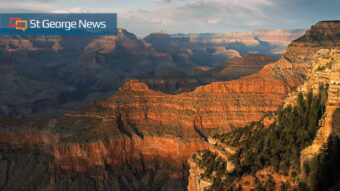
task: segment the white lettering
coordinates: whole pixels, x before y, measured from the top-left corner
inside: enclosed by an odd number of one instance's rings
[[[79,20],[79,28],[95,29],[102,29],[106,28],[106,21],[96,22],[84,20]]]
[[[76,28],[76,24],[77,25],[75,21],[57,21],[43,20],[43,23],[42,21],[43,28],[56,29],[65,29],[67,31],[71,30],[72,28]]]
[[[106,27],[106,21],[102,21],[101,24],[102,27],[100,28],[105,29]]]
[[[37,28],[36,24],[36,20],[30,20],[30,26],[31,24],[30,28]]]
[[[79,28],[86,28],[86,20],[82,21],[83,20],[79,20]]]
[[[47,19],[41,20],[32,19],[29,23],[30,23],[30,28],[36,28],[55,29],[66,29],[64,30],[69,31],[72,29],[76,29],[78,27],[80,30],[81,28],[88,29],[104,29],[107,27],[106,22],[107,21],[97,21],[79,20],[78,22],[78,26],[76,21],[52,21]]]

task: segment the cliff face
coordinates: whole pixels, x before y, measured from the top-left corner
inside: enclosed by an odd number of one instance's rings
[[[206,147],[205,143],[198,139],[193,139],[186,142],[168,137],[146,136],[143,139],[139,137],[123,138],[106,142],[101,141],[81,144],[75,143],[68,143],[55,149],[53,155],[55,158],[53,164],[53,170],[56,175],[50,179],[57,184],[65,178],[64,174],[76,173],[81,174],[86,174],[89,172],[95,172],[96,180],[111,179],[116,176],[121,177],[128,173],[142,174],[151,169],[155,174],[152,181],[157,182],[159,178],[166,178],[158,187],[162,188],[167,183],[172,180],[178,180],[185,183],[188,175],[186,169],[188,168],[186,162],[187,158],[199,149],[203,149]],[[102,173],[111,170],[107,175]]]
[[[253,54],[254,55],[248,54],[246,54],[241,57],[234,57],[233,59],[225,61],[218,66],[209,70],[202,71],[196,70],[194,74],[194,76],[201,76],[202,79],[207,78],[218,79],[222,81],[224,80],[228,80],[237,79],[241,77],[253,74],[261,70],[267,64],[275,62],[275,58],[270,56],[259,55]]]
[[[336,48],[340,46],[340,40],[339,33],[340,35],[339,22],[337,21],[322,21],[311,27],[311,29],[306,31],[305,35],[295,40],[289,45],[284,54],[283,58],[288,61],[296,63],[298,67],[306,67],[306,65],[310,67],[312,58],[315,53],[322,48]]]
[[[55,36],[43,36],[33,37],[30,39],[12,38],[9,36],[2,36],[0,42],[0,50],[3,51],[9,52],[11,53],[19,51],[47,51],[45,52],[54,51],[58,51],[63,48],[60,46],[61,39],[62,41],[61,37]]]
[[[200,167],[197,162],[198,161],[194,161],[191,157],[188,161],[190,169],[189,172],[190,176],[188,178],[188,185],[187,190],[190,191],[197,191],[202,190],[209,189],[212,184],[213,181],[208,179],[204,179],[200,176],[205,172],[205,169]]]
[[[324,117],[319,122],[320,127],[312,144],[301,152],[300,167],[302,170],[302,172],[306,172],[305,169],[305,164],[311,162],[313,158],[321,154],[327,148],[328,144],[331,134],[334,136],[340,136],[336,133],[339,129],[340,125],[337,121],[339,117],[336,113],[340,106],[340,50],[320,50],[314,57],[314,61],[312,71],[307,77],[309,80],[303,85],[299,91],[305,92],[311,89],[316,90],[315,84],[320,83],[329,84],[328,99],[326,105]],[[305,183],[309,183],[307,177],[305,173],[301,173],[300,177]]]
[[[136,80],[132,80],[125,84],[116,95],[104,101],[94,103],[96,106],[110,109],[119,114],[124,122],[135,124],[137,126],[160,126],[181,127],[184,129],[192,129],[196,128],[203,131],[207,130],[227,130],[233,127],[238,127],[252,121],[260,118],[262,113],[274,110],[281,102],[283,96],[290,91],[290,86],[282,81],[255,75],[253,77],[227,82],[215,82],[206,86],[198,87],[195,91],[176,95],[169,95],[159,92],[150,90],[146,85]],[[85,111],[89,116],[91,111]]]
[[[15,120],[3,117],[0,119],[1,125],[0,147],[1,151],[0,165],[4,170],[9,169],[8,175],[2,175],[0,179],[3,180],[0,186],[5,190],[17,189],[15,185],[24,185],[24,180],[15,176],[20,172],[35,168],[33,173],[38,177],[46,177],[39,180],[32,178],[25,182],[32,185],[32,189],[37,189],[41,187],[59,190],[70,189],[86,189],[85,185],[90,184],[94,180],[98,184],[93,186],[100,190],[111,189],[133,190],[135,188],[151,190],[156,189],[178,190],[185,188],[188,172],[187,159],[196,151],[206,148],[206,144],[195,132],[184,138],[174,136],[171,132],[161,132],[149,133],[142,129],[138,130],[125,127],[117,120],[108,117],[102,118],[94,114],[90,116],[70,115],[58,119],[48,120]],[[28,160],[33,160],[27,167],[22,164],[23,160],[15,157],[24,157]],[[18,168],[12,168],[15,163]],[[133,179],[135,182],[125,182]],[[135,86],[135,90],[140,89]]]
[[[178,70],[174,70],[165,75],[163,75],[157,78],[145,79],[141,80],[144,82],[150,87],[150,89],[161,91],[167,93],[178,94],[184,92],[188,92],[193,91],[196,87],[205,85],[213,82],[220,81],[225,81],[238,79],[245,76],[253,74],[261,70],[267,64],[275,62],[275,58],[274,57],[255,54],[246,54],[241,57],[237,56],[230,60],[226,60],[219,65],[215,67],[211,68],[207,67],[196,67],[191,74],[187,74]]]
[[[193,76],[187,74],[179,70],[173,70],[168,73],[168,74],[161,76],[157,78],[152,78],[142,79],[141,81],[147,84],[150,89],[160,91],[165,93],[174,94],[178,94],[184,92],[188,92],[193,91],[196,87],[200,85],[200,79]]]
[[[70,113],[58,119],[42,121],[33,123],[28,120],[12,122],[12,120],[5,118],[1,120],[1,124],[7,124],[2,134],[1,141],[2,148],[13,148],[5,151],[11,153],[35,150],[50,156],[54,159],[42,162],[49,164],[47,169],[51,171],[48,185],[56,189],[63,189],[65,185],[76,187],[83,184],[90,184],[89,176],[101,185],[109,185],[108,181],[113,181],[121,190],[127,185],[122,179],[129,177],[135,179],[134,187],[160,189],[166,186],[174,190],[187,187],[188,167],[187,160],[194,152],[207,148],[207,144],[204,140],[205,137],[214,133],[228,131],[234,127],[239,127],[246,124],[250,121],[260,119],[264,112],[275,110],[283,98],[290,90],[290,85],[268,76],[270,70],[263,69],[260,74],[229,82],[218,82],[199,88],[192,92],[175,95],[170,95],[151,90],[143,83],[137,80],[131,80],[124,85],[117,94],[103,101],[94,102],[91,106],[82,110]],[[7,164],[11,157],[6,155],[3,160],[3,164]],[[146,182],[139,182],[141,177],[145,177]],[[48,137],[56,137],[54,141],[45,141],[53,139]],[[40,137],[39,132],[45,132]],[[16,128],[15,133],[11,130]],[[24,136],[15,136],[20,134]]]
[[[207,129],[211,130],[216,128],[223,129],[228,129],[231,127],[239,127],[248,123],[251,121],[260,119],[263,113],[267,111],[274,111],[282,102],[284,96],[303,81],[307,71],[311,66],[310,61],[301,63],[299,60],[288,59],[285,57],[303,57],[307,60],[311,59],[310,47],[308,45],[299,47],[304,51],[297,51],[289,50],[287,56],[286,55],[276,63],[269,64],[257,73],[237,80],[226,82],[215,82],[205,86],[199,87],[193,92],[170,96],[148,90],[143,92],[143,97],[148,97],[156,104],[148,104],[149,99],[142,99],[146,101],[143,111],[149,111],[147,115],[136,114],[143,117],[145,119],[138,119],[137,123],[146,123],[146,117],[151,118],[161,124],[167,124],[167,120],[179,117],[175,124],[179,126],[186,127],[203,128],[203,135]],[[155,108],[162,105],[169,111],[169,114],[160,110]],[[188,111],[188,115],[176,114],[183,112],[176,108],[181,108]],[[134,103],[141,98],[132,100],[131,107],[135,107],[139,103]],[[312,47],[315,51],[324,47],[323,46]],[[152,111],[160,112],[159,117],[155,116]],[[133,120],[135,118],[130,115],[128,118]],[[132,83],[140,83],[135,81]]]
[[[272,168],[281,168],[274,165],[268,165],[252,174],[239,174],[237,179],[231,179],[231,177],[222,177],[222,181],[229,178],[232,183],[230,184],[225,183],[224,187],[231,189],[230,185],[242,186],[243,190],[248,190],[255,189],[259,183],[269,189],[273,181],[275,186],[270,188],[280,189],[280,186],[296,187],[297,185],[302,183],[312,188],[319,188],[311,178],[315,176],[320,176],[319,181],[324,177],[320,175],[313,175],[314,169],[312,168],[317,168],[325,170],[326,162],[317,164],[321,166],[317,167],[312,161],[321,154],[328,156],[326,152],[334,152],[334,149],[339,149],[331,142],[334,138],[339,139],[338,111],[340,107],[340,58],[340,51],[336,49],[321,49],[312,57],[312,67],[308,72],[306,80],[302,85],[298,86],[294,92],[288,94],[288,97],[284,99],[283,103],[284,107],[290,107],[298,105],[298,94],[307,97],[310,91],[315,97],[321,93],[319,88],[320,84],[328,86],[327,93],[328,97],[326,101],[323,115],[317,123],[319,127],[315,134],[314,139],[303,141],[312,143],[301,149],[299,156],[298,163],[300,169],[296,175],[292,177],[292,172],[295,167],[288,168],[289,173],[285,173],[280,169],[280,173]],[[190,172],[188,190],[202,190],[206,188],[218,189],[215,187],[218,179],[218,168],[212,171],[208,171],[209,167],[212,163],[206,163],[201,152],[199,152],[189,159],[190,168]],[[209,151],[220,158],[214,161],[222,160],[227,164],[224,173],[228,175],[228,172],[237,171],[235,168],[228,168],[238,161],[247,160],[245,159],[235,159],[235,152],[242,156],[244,153],[238,153],[237,150],[245,149],[243,147],[239,148],[237,144],[231,146],[221,140],[231,139],[238,134],[225,138],[217,136],[217,138],[209,138]],[[259,122],[264,125],[264,128],[275,128],[275,124],[279,124],[279,122],[270,117],[266,117]],[[234,141],[241,143],[245,135],[250,140],[252,135],[247,132]],[[260,136],[266,136],[264,145],[260,149],[264,150],[268,148],[266,141],[271,138],[270,133]],[[254,152],[260,148],[258,144],[253,144],[247,152]],[[278,153],[270,157],[271,161],[278,157],[283,158]],[[328,161],[327,165],[332,165],[336,166],[333,161]],[[255,165],[261,160],[257,158],[254,163]],[[333,185],[326,185],[329,187],[339,184],[332,182]],[[330,151],[328,147],[329,144],[333,145]],[[322,103],[326,97],[320,97]],[[267,161],[262,162],[266,164],[272,164]],[[306,127],[300,126],[301,130]],[[320,170],[316,173],[324,172]],[[206,176],[207,172],[210,177]],[[313,170],[305,169],[308,168]]]
[[[262,76],[269,75],[275,79],[282,74],[286,77],[282,81],[295,87],[296,91],[289,93],[282,103],[286,106],[291,105],[295,106],[299,91],[305,95],[312,89],[314,94],[318,94],[318,88],[320,83],[329,84],[328,95],[328,99],[325,108],[325,114],[319,122],[320,128],[317,132],[315,137],[312,141],[311,145],[303,149],[299,160],[301,172],[298,180],[290,175],[286,176],[281,176],[272,169],[263,169],[256,172],[255,175],[241,176],[239,181],[234,181],[232,186],[242,186],[243,190],[248,190],[255,189],[257,184],[265,184],[270,187],[271,182],[275,182],[277,186],[272,188],[279,189],[278,185],[286,187],[296,186],[298,181],[305,183],[306,185],[310,185],[310,175],[306,175],[306,164],[310,164],[317,157],[324,152],[327,148],[332,136],[338,136],[338,116],[337,112],[340,106],[339,99],[340,95],[339,84],[339,50],[333,49],[329,49],[319,50],[324,47],[335,48],[339,48],[340,37],[339,22],[320,22],[314,26],[302,37],[292,42],[288,47],[283,57],[276,63],[267,65],[258,73]],[[206,169],[199,168],[199,164],[202,164],[202,159],[197,159],[197,152],[195,158],[189,159],[190,169],[189,183],[188,190],[201,190],[208,187],[216,186],[216,172],[210,172],[213,178],[202,178],[202,175],[206,174]],[[216,143],[209,144],[209,151],[223,158],[221,152],[225,152],[225,148],[218,148],[216,153]],[[260,122],[268,128],[275,120],[269,118],[265,118]],[[299,77],[303,77],[307,80],[302,84],[298,81]],[[332,142],[331,151],[334,152],[336,148]],[[241,79],[249,79],[258,74],[255,74]],[[229,157],[223,160],[228,164]],[[201,88],[206,89],[209,85]],[[255,148],[251,148],[250,153]]]
[[[0,113],[14,117],[46,117],[53,118],[86,106],[92,101],[103,99],[111,95],[123,85],[126,78],[150,79],[147,83],[154,89],[170,93],[177,93],[191,91],[198,85],[204,85],[216,80],[203,80],[190,78],[178,81],[164,77],[170,71],[177,69],[189,73],[197,66],[207,66],[214,67],[226,60],[255,51],[251,50],[245,50],[241,47],[230,48],[223,44],[212,44],[204,42],[193,42],[184,37],[173,37],[164,33],[152,34],[144,39],[137,38],[134,34],[119,28],[117,36],[84,36],[75,38],[64,36],[0,36],[0,65],[11,68],[15,73],[6,74],[6,79],[2,78],[11,88],[0,88]],[[229,80],[250,74],[250,72],[242,72],[243,75],[223,76],[217,80]],[[266,44],[255,47],[259,50],[266,48]],[[16,73],[21,78],[21,82],[17,82]],[[24,83],[30,84],[26,89],[22,84]],[[261,68],[257,68],[249,71],[256,72]],[[21,90],[22,85],[22,91],[13,91],[17,89]],[[241,53],[235,49],[240,49]]]

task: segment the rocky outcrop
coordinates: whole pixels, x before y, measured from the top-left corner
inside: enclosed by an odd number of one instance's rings
[[[168,73],[157,78],[146,79],[142,79],[151,89],[161,91],[167,93],[174,94],[178,94],[184,92],[188,92],[193,91],[196,87],[205,85],[213,82],[220,81],[226,81],[231,80],[238,79],[242,77],[256,73],[260,70],[267,64],[275,62],[275,58],[270,56],[245,54],[241,57],[237,56],[230,60],[226,60],[216,67],[211,68],[202,66],[197,66],[191,74],[187,74],[179,70],[173,70]]]
[[[75,185],[80,177],[92,177],[95,181],[113,180],[131,173],[135,176],[140,173],[144,174],[151,170],[158,173],[148,180],[155,182],[147,185],[161,189],[165,184],[174,185],[169,182],[160,180],[180,180],[185,186],[188,175],[188,165],[186,161],[195,151],[207,148],[204,138],[217,132],[223,132],[235,127],[240,127],[251,121],[260,119],[264,112],[275,110],[283,98],[291,89],[290,85],[268,75],[270,70],[263,69],[259,74],[228,82],[216,82],[209,85],[197,88],[195,91],[176,95],[170,95],[148,89],[147,85],[137,80],[130,80],[123,86],[117,94],[105,100],[92,103],[92,105],[84,109],[70,113],[63,117],[53,121],[42,122],[33,125],[28,121],[9,123],[7,119],[2,119],[1,124],[9,124],[5,131],[15,126],[24,126],[16,131],[28,134],[23,129],[30,129],[36,125],[37,130],[46,132],[51,136],[59,137],[54,145],[53,141],[50,146],[45,146],[43,151],[54,158],[50,164],[52,172],[50,179],[51,185],[57,187],[68,182]],[[35,143],[29,143],[31,138],[35,134],[31,136],[22,137],[21,144],[34,145],[45,145],[50,143],[39,140]],[[6,145],[16,144],[10,138],[3,138],[1,144]],[[36,146],[30,146],[29,150],[37,150]],[[7,134],[3,134],[7,137],[14,137]]]
[[[188,191],[199,191],[203,190],[208,189],[212,186],[215,178],[216,172],[212,172],[212,177],[207,177],[203,175],[206,174],[207,166],[206,168],[205,164],[201,164],[204,153],[201,151],[197,151],[193,156],[188,159],[189,166],[190,168],[189,172],[188,185]],[[212,153],[216,155],[216,159],[224,161],[226,165],[222,171],[225,171],[225,173],[230,173],[234,171],[235,167],[233,163],[230,159],[230,155],[231,156],[237,153],[237,149],[226,145],[220,142],[220,140],[210,137],[209,137],[208,141],[208,145],[209,145],[207,149]],[[223,180],[227,177],[222,177]]]
[[[311,61],[315,53],[319,50],[323,48],[336,48],[340,46],[340,40],[339,36],[340,32],[339,25],[339,21],[322,21],[311,27],[311,29],[306,31],[305,35],[295,40],[289,45],[284,54],[283,59],[295,63],[297,67],[302,68],[307,67],[311,67]]]
[[[171,48],[171,36],[168,34],[161,31],[153,33],[152,33],[145,37],[144,40],[149,43],[151,43],[156,50],[160,52],[164,52],[169,51],[169,48]]]
[[[185,188],[188,175],[188,167],[187,160],[195,151],[208,148],[203,138],[218,132],[228,131],[232,128],[242,126],[253,120],[260,119],[264,112],[275,110],[280,103],[286,93],[290,91],[290,87],[285,83],[258,75],[247,78],[228,82],[218,82],[199,88],[192,92],[175,95],[170,95],[151,90],[143,83],[137,80],[130,80],[123,86],[117,94],[105,100],[92,103],[92,105],[82,110],[70,113],[63,117],[53,121],[49,120],[34,124],[28,121],[19,121],[12,123],[7,119],[2,119],[0,124],[9,124],[5,131],[16,126],[20,127],[16,133],[22,132],[27,137],[21,137],[21,141],[11,141],[14,134],[4,133],[1,143],[6,149],[11,144],[27,145],[27,147],[16,146],[16,148],[35,150],[45,144],[43,151],[54,158],[50,163],[52,173],[50,179],[52,186],[58,187],[65,184],[77,184],[79,177],[90,177],[99,182],[106,180],[115,180],[119,177],[123,177],[130,173],[134,176],[140,174],[146,175],[149,170],[157,173],[149,179],[152,183],[147,184],[159,189],[166,184],[173,185],[174,184],[163,179],[174,181],[178,179]],[[47,137],[58,137],[57,141],[43,142],[44,138],[32,139],[38,134],[29,134],[23,129],[29,129],[33,127],[48,134]],[[248,79],[252,79],[250,84]],[[144,184],[135,184],[140,186]]]
[[[84,36],[75,38],[64,36],[0,36],[0,64],[12,69],[27,82],[36,81],[38,85],[30,86],[29,98],[18,93],[9,95],[4,87],[4,98],[0,100],[0,113],[15,117],[57,117],[68,112],[73,111],[88,105],[91,101],[103,99],[111,95],[123,85],[126,78],[148,79],[150,87],[167,93],[178,93],[192,91],[195,87],[209,83],[215,80],[203,80],[190,78],[180,81],[163,77],[170,71],[177,69],[189,74],[196,65],[214,67],[224,61],[253,51],[243,50],[241,54],[236,48],[227,47],[222,44],[213,44],[201,42],[193,42],[184,37],[175,37],[162,33],[155,33],[143,39],[137,38],[137,36],[123,29],[118,29],[118,36]],[[236,74],[233,78],[221,78],[217,80],[232,80],[241,76]],[[8,78],[6,83],[15,84],[15,78]],[[32,92],[43,92],[35,95],[31,96]],[[256,49],[260,49],[265,45],[259,45]],[[242,76],[251,74],[242,72]],[[251,72],[253,73],[260,68],[256,68]],[[163,47],[164,51],[158,48]],[[166,91],[173,88],[173,91]]]
[[[301,87],[297,91],[306,92],[312,89],[314,93],[318,93],[317,90],[319,90],[315,87],[318,83],[329,84],[328,95],[328,99],[326,105],[325,112],[323,117],[319,123],[320,127],[312,144],[301,152],[300,167],[302,169],[300,177],[302,182],[308,183],[308,181],[305,172],[305,164],[311,162],[312,159],[323,152],[327,147],[330,137],[331,133],[339,129],[339,124],[334,122],[339,119],[337,119],[336,112],[340,107],[340,50],[319,50],[314,57],[313,64],[313,68],[311,72],[307,77],[309,80]]]
[[[11,53],[21,51],[42,51],[46,52],[50,51],[54,51],[56,52],[62,49],[60,43],[62,39],[60,36],[42,36],[32,37],[29,39],[17,37],[18,38],[14,38],[10,36],[2,36],[0,39],[0,51],[5,51]]]
[[[163,75],[157,78],[153,78],[143,79],[141,81],[147,84],[150,89],[159,91],[170,94],[178,94],[184,92],[188,92],[193,91],[196,87],[200,85],[200,81],[196,78],[187,74],[186,73],[176,69],[171,71],[165,75]]]
[[[307,98],[308,92],[312,92],[315,96],[319,94],[319,89],[320,83],[328,87],[327,93],[328,97],[325,107],[325,112],[319,123],[320,128],[318,129],[311,145],[300,151],[300,170],[298,181],[310,185],[308,170],[306,170],[313,159],[319,155],[325,153],[332,135],[337,136],[338,128],[338,115],[336,114],[340,107],[340,64],[340,51],[337,49],[321,49],[313,56],[312,63],[312,67],[308,74],[304,83],[296,88],[296,91],[289,93],[287,98],[284,99],[283,104],[284,107],[289,107],[297,105],[296,101],[300,92]],[[264,185],[274,181],[278,185],[283,183],[288,184],[291,186],[296,186],[297,178],[289,176],[283,176],[273,170],[263,169],[255,173],[255,175],[244,175],[239,177],[241,181],[236,181],[233,183],[237,186],[242,186],[243,190],[248,190],[255,189],[256,185],[254,182],[255,179]],[[205,169],[199,168],[198,164],[202,163],[202,159],[197,159],[197,155],[200,156],[198,152],[189,160],[190,168],[191,166],[190,173],[188,190],[201,190],[204,188],[208,188],[213,185],[216,180],[203,178],[202,175],[207,173]],[[221,158],[227,165],[226,173],[230,172],[234,169],[227,166],[234,166],[230,160],[230,156],[235,155],[237,149],[220,142],[220,139],[209,137],[208,140],[209,145],[208,150]],[[276,121],[267,117],[260,121],[264,124],[269,122],[271,124]],[[271,128],[268,124],[265,128]],[[214,170],[211,174],[217,174]],[[209,182],[209,184],[200,184],[202,183]],[[280,189],[277,185],[275,188]],[[271,180],[269,182],[269,176]]]
[[[312,145],[301,151],[300,165],[301,171],[300,178],[302,182],[309,183],[304,172],[304,165],[309,162],[326,148],[331,132],[337,132],[337,123],[333,122],[337,120],[337,113],[339,106],[339,69],[339,50],[330,48],[339,48],[339,30],[340,23],[331,21],[329,22],[320,22],[314,26],[302,37],[291,43],[280,60],[274,64],[266,65],[260,72],[236,81],[239,81],[247,79],[252,82],[254,77],[258,75],[263,77],[270,76],[272,81],[276,80],[287,85],[286,87],[292,87],[297,90],[288,94],[288,98],[282,99],[284,105],[294,105],[299,91],[306,95],[312,88],[314,94],[317,94],[320,83],[329,84],[328,97],[325,114],[319,123],[321,127],[318,131]],[[190,173],[188,190],[200,190],[201,175],[206,172],[197,170],[197,165],[200,161],[189,160],[191,168]],[[296,179],[289,177],[283,177],[278,179],[277,183],[287,182],[291,185],[295,184]],[[252,189],[256,187],[249,187],[249,178],[243,177],[240,184],[235,184],[243,186],[242,182],[247,184],[243,188],[247,190],[247,188]],[[216,142],[209,146],[210,152],[220,153],[224,150],[221,148],[217,148],[218,152],[216,152]],[[265,118],[262,123],[267,127],[270,125],[265,123],[273,123],[273,119]],[[218,88],[213,88],[221,91],[225,90],[221,84]],[[201,88],[211,92],[213,89],[207,89],[210,85]],[[276,89],[277,92],[284,92],[283,89]],[[279,174],[273,173],[271,175],[275,177]],[[209,185],[214,185],[211,179]],[[256,84],[264,84],[259,82],[257,80]],[[303,84],[302,82],[305,77],[306,80]],[[225,157],[225,161],[228,161],[228,157]],[[330,49],[321,50],[326,47]],[[214,82],[211,86],[218,84]],[[266,92],[265,88],[261,89]]]
[[[198,65],[213,67],[228,59],[248,53],[254,52],[249,50],[237,50],[243,48],[227,47],[222,44],[213,44],[201,42],[193,42],[184,37],[176,37],[163,33],[155,33],[144,39],[137,38],[137,36],[123,29],[118,29],[118,36],[84,36],[75,38],[64,36],[0,36],[0,64],[12,69],[28,83],[35,80],[39,85],[30,86],[31,92],[21,91],[30,96],[23,96],[19,93],[10,93],[3,89],[4,98],[0,99],[0,113],[14,117],[57,117],[86,106],[92,101],[103,99],[111,95],[122,86],[126,78],[150,79],[149,85],[167,93],[178,93],[192,91],[197,85],[204,85],[215,80],[200,80],[190,78],[179,82],[161,77],[170,71],[176,69],[189,73]],[[6,83],[15,85],[15,78],[8,78]],[[262,49],[266,45],[258,45],[257,49]],[[224,78],[221,80],[229,80],[237,78]],[[167,88],[175,90],[166,92]],[[161,51],[159,47],[165,47]],[[32,92],[36,93],[31,96]],[[250,73],[242,73],[246,75]]]
[[[205,172],[205,169],[199,167],[196,160],[189,158],[188,161],[190,169],[189,172],[190,175],[188,179],[188,191],[198,191],[208,189],[212,184],[213,183],[211,179],[204,179],[200,176]]]
[[[163,54],[159,53],[153,49],[145,47],[143,43],[134,34],[130,33],[123,29],[119,29],[117,36],[82,36],[77,38],[66,36],[51,36],[47,37],[41,36],[0,36],[0,64],[10,68],[16,73],[9,73],[3,76],[7,77],[4,81],[10,88],[4,88],[0,90],[3,97],[0,101],[0,113],[15,117],[56,117],[68,112],[73,111],[88,105],[91,101],[105,98],[117,91],[119,87],[123,85],[125,78],[146,75],[159,75],[164,74],[176,67],[168,54]],[[23,91],[13,91],[19,86],[23,86]],[[27,87],[21,85],[24,83],[31,84]],[[19,83],[15,75],[19,76],[21,81]]]
[[[182,138],[176,137],[168,132],[149,133],[141,129],[130,132],[131,129],[122,127],[119,121],[109,118],[98,120],[98,116],[94,114],[91,116],[66,116],[58,119],[48,120],[15,120],[4,117],[0,117],[1,125],[0,148],[5,157],[0,159],[0,166],[9,164],[7,157],[14,157],[16,152],[19,155],[25,155],[29,152],[31,157],[45,158],[42,162],[48,165],[48,172],[40,172],[42,176],[49,179],[47,185],[40,185],[36,183],[35,187],[44,186],[59,190],[63,190],[63,186],[69,182],[69,186],[81,186],[80,180],[84,177],[89,177],[101,184],[107,184],[106,181],[116,181],[120,182],[122,177],[129,176],[134,176],[137,182],[129,184],[132,186],[154,189],[161,189],[167,187],[171,190],[176,190],[184,188],[188,177],[187,166],[187,158],[197,151],[206,148],[206,143],[197,135],[193,134]],[[144,175],[145,183],[140,183],[137,177]],[[143,87],[134,87],[134,91],[143,91]],[[19,162],[17,171],[24,170],[24,168]],[[7,182],[12,182],[12,175],[8,178]],[[125,189],[118,185],[118,189]],[[11,187],[5,184],[4,187]]]
[[[221,80],[226,80],[237,79],[241,77],[253,74],[259,71],[266,65],[270,63],[274,63],[275,61],[275,57],[253,54],[246,54],[241,57],[235,57],[231,60],[227,60],[220,64],[219,66],[209,70],[201,71],[196,71],[194,75],[197,76],[201,76],[201,78],[211,78]]]
[[[226,162],[226,172],[230,173],[231,172],[235,170],[235,166],[234,165],[230,159],[230,156],[236,154],[237,150],[237,148],[234,148],[226,145],[220,142],[220,140],[209,137],[208,140],[209,145],[209,149],[212,153],[216,154],[216,156],[220,158]]]
[[[253,75],[255,76],[228,82],[215,82],[206,86],[198,87],[195,91],[176,95],[169,95],[148,89],[146,85],[136,80],[131,80],[123,86],[118,94],[104,101],[93,103],[95,105],[113,110],[117,112],[121,113],[122,117],[137,126],[145,124],[152,125],[164,125],[174,127],[181,127],[185,129],[190,129],[197,128],[203,131],[208,130],[227,130],[233,127],[239,127],[246,124],[251,121],[261,118],[262,113],[269,111],[273,111],[281,102],[279,101],[284,95],[290,91],[289,85],[278,80],[262,78],[262,76]],[[253,96],[248,95],[253,93]]]

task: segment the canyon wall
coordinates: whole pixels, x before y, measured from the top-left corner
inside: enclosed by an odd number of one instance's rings
[[[279,173],[273,169],[273,166],[269,166],[252,174],[241,174],[233,183],[242,187],[243,190],[251,190],[256,188],[256,180],[261,182],[262,185],[267,185],[271,182],[275,182],[275,189],[279,189],[283,185],[289,185],[289,187],[296,187],[302,183],[316,189],[311,182],[310,170],[305,169],[312,168],[312,160],[322,154],[327,155],[329,150],[328,146],[334,137],[339,138],[339,126],[338,119],[339,117],[337,113],[340,107],[340,49],[321,49],[312,57],[312,67],[309,71],[306,79],[304,83],[296,88],[296,91],[290,92],[283,102],[283,107],[289,107],[296,106],[299,93],[306,98],[310,91],[315,97],[320,93],[319,90],[320,83],[328,87],[327,92],[328,98],[325,105],[325,112],[318,122],[320,127],[317,131],[315,137],[311,140],[311,144],[301,150],[300,154],[298,179],[290,174]],[[188,160],[190,168],[190,172],[188,188],[189,191],[197,191],[207,189],[211,189],[211,186],[216,185],[216,171],[209,172],[212,177],[206,177],[207,166],[211,164],[204,164],[204,152],[197,152]],[[232,166],[235,161],[231,156],[235,154],[241,148],[229,146],[227,143],[221,143],[221,139],[210,137],[207,150],[216,155],[215,161],[220,160],[225,161],[226,165],[225,173],[233,172],[234,168],[228,168],[228,166]],[[267,116],[259,121],[267,127],[272,128],[272,123],[277,123],[274,119]],[[325,166],[322,162],[318,168],[321,169]],[[272,156],[271,160],[280,155]],[[250,148],[257,147],[257,145],[254,145]],[[330,149],[334,149],[333,145]],[[338,185],[337,181],[334,185]],[[252,150],[247,151],[252,153]]]
[[[236,79],[257,72],[260,68],[254,68],[247,70],[241,66],[242,72],[237,73],[225,72],[209,80],[202,79],[198,76],[181,80],[168,79],[168,73],[175,70],[179,70],[190,74],[196,66],[201,67],[216,67],[222,62],[242,55],[255,53],[273,56],[277,59],[281,54],[272,54],[271,50],[276,49],[275,45],[268,43],[258,45],[249,49],[242,47],[229,47],[224,44],[218,44],[203,42],[194,42],[185,37],[176,37],[163,33],[153,33],[143,39],[123,29],[118,29],[118,34],[114,36],[84,36],[75,38],[64,36],[0,36],[0,79],[6,84],[0,84],[0,114],[15,117],[43,117],[54,118],[89,105],[91,101],[101,100],[112,95],[123,85],[125,79],[137,78],[146,81],[150,88],[169,93],[179,93],[192,90],[199,85],[205,85],[209,82]],[[301,32],[293,32],[289,39],[294,40],[293,36],[300,36]],[[273,35],[273,39],[283,37]]]
[[[337,122],[338,118],[336,112],[340,107],[340,50],[320,50],[315,56],[315,60],[313,66],[312,72],[308,76],[309,80],[298,91],[306,92],[311,89],[315,91],[318,89],[315,86],[319,83],[329,84],[328,99],[326,104],[325,113],[323,117],[319,123],[320,127],[312,144],[301,152],[300,167],[302,172],[300,176],[302,182],[309,183],[306,175],[305,164],[310,163],[313,158],[319,155],[324,152],[328,145],[329,140],[331,135],[336,136],[340,136],[335,133],[339,130],[340,126]]]
[[[295,87],[293,92],[289,93],[287,97],[281,102],[285,107],[297,105],[296,101],[299,93],[301,93],[306,96],[311,89],[314,95],[318,94],[320,84],[328,84],[328,99],[325,108],[325,113],[319,122],[320,129],[317,132],[312,144],[301,151],[300,162],[300,172],[298,180],[290,175],[284,176],[277,174],[271,167],[263,169],[251,175],[246,175],[239,177],[238,181],[233,182],[236,185],[242,186],[243,190],[250,190],[256,188],[256,181],[265,184],[275,181],[276,185],[275,189],[281,189],[278,185],[283,186],[297,186],[298,182],[308,185],[311,184],[309,175],[306,175],[306,164],[310,165],[315,158],[328,151],[333,152],[337,149],[334,145],[329,147],[328,146],[335,136],[338,140],[338,112],[340,105],[340,81],[339,64],[340,28],[340,22],[320,22],[314,26],[302,37],[294,41],[289,45],[282,58],[275,65],[269,64],[263,69],[270,68],[272,74],[281,74],[283,67],[285,70],[284,74],[291,74],[292,71],[297,72],[306,79],[304,83]],[[202,152],[196,152],[195,157],[189,158],[190,172],[188,190],[200,190],[211,187],[217,181],[213,178],[201,178],[205,174],[206,168],[199,167],[202,162]],[[223,159],[225,149],[218,148],[219,152],[216,152],[216,141],[209,144],[208,150]],[[265,118],[260,122],[267,127],[274,122],[273,119]],[[294,83],[296,78],[290,78],[286,83]],[[224,160],[229,165],[228,157]],[[216,172],[210,173],[214,177]],[[334,186],[329,183],[329,187]],[[321,49],[326,47],[330,49]],[[330,166],[335,164],[326,164]],[[331,163],[335,161],[327,161]],[[338,184],[337,182],[331,184]]]

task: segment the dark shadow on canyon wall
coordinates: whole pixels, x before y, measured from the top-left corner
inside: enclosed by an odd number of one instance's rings
[[[326,191],[331,190],[333,191],[340,190],[340,107],[334,113],[332,117],[333,119],[333,130],[331,135],[326,149],[325,148],[325,153],[315,159],[317,160],[315,167],[316,168],[314,177],[312,177],[311,182],[311,186],[315,190],[322,190]],[[319,163],[320,165],[316,164]]]

